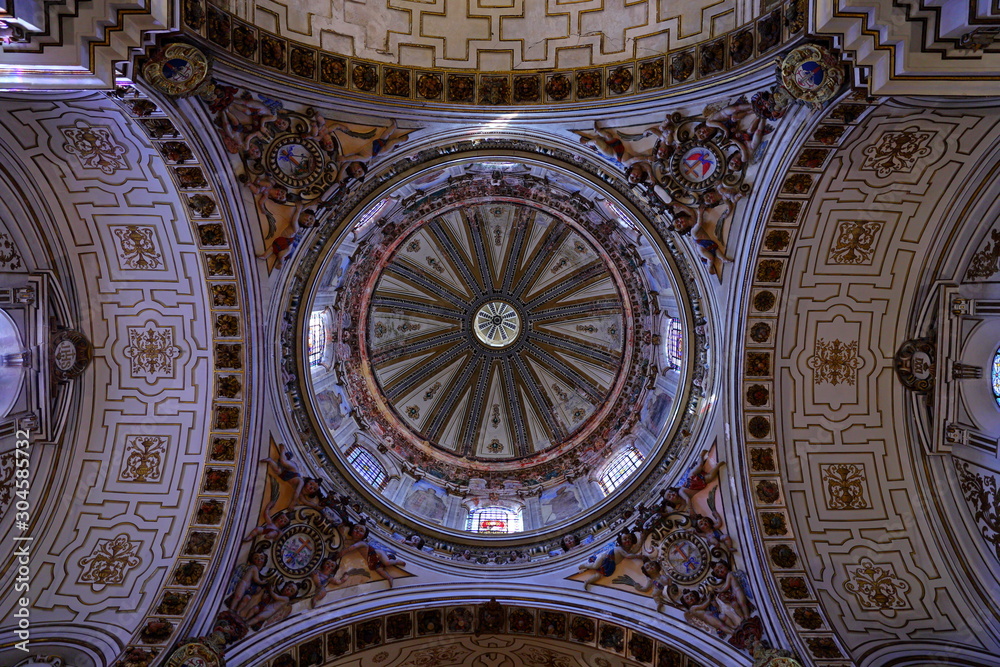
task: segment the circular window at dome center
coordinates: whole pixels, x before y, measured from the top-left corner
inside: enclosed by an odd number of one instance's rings
[[[495,300],[485,303],[478,311],[472,323],[472,331],[479,342],[493,349],[502,349],[510,347],[517,339],[521,329],[521,320],[515,308],[507,302],[500,300]]]

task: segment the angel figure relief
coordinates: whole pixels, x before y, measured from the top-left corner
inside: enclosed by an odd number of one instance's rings
[[[588,131],[575,131],[581,142],[623,170],[629,183],[643,192],[650,203],[664,215],[668,230],[688,237],[709,272],[721,281],[723,264],[732,261],[723,239],[723,228],[733,218],[738,202],[750,193],[751,187],[746,181],[746,172],[764,146],[764,137],[774,129],[767,121],[779,119],[784,112],[784,105],[768,91],[761,91],[749,100],[744,96],[730,103],[710,105],[698,116],[684,116],[679,113],[670,114],[660,123],[635,131],[598,126]]]
[[[680,611],[688,623],[727,640],[730,644],[745,649],[763,635],[763,626],[757,616],[745,573],[736,568],[736,548],[726,528],[718,478],[726,463],[718,461],[714,445],[673,485],[664,488],[659,502],[653,507],[637,507],[632,523],[622,530],[614,545],[579,567],[579,572],[569,577],[587,586],[598,585],[633,591],[651,598],[662,613],[669,607]]]
[[[332,206],[345,194],[362,182],[375,162],[384,159],[410,136],[412,130],[400,130],[394,119],[383,126],[361,126],[337,121],[324,112],[311,107],[301,110],[286,107],[285,103],[250,91],[216,83],[203,97],[218,129],[223,146],[230,153],[238,156],[244,169],[238,178],[250,192],[260,223],[262,249],[256,254],[270,268],[280,268],[318,221],[324,208]]]

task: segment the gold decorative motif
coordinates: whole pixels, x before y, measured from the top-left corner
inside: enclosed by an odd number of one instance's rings
[[[973,255],[966,273],[966,280],[987,279],[1000,272],[1000,229],[993,229],[990,236],[992,244],[988,241],[981,250]],[[0,254],[0,263],[2,263],[2,254]]]
[[[858,341],[846,343],[838,339],[828,342],[819,337],[816,341],[814,355],[807,360],[807,366],[815,372],[815,384],[828,383],[834,385],[843,383],[854,386],[856,371],[863,366],[863,360],[858,357]]]
[[[13,241],[9,235],[5,233],[0,233],[0,269],[8,271],[12,271],[20,269],[23,263],[22,259]]]
[[[105,126],[91,126],[81,120],[76,122],[74,126],[59,128],[67,141],[62,148],[68,153],[77,155],[83,167],[89,169],[96,168],[109,175],[114,174],[118,169],[130,167],[125,159],[126,147],[118,143],[113,136],[109,127]]]
[[[152,270],[163,266],[162,256],[158,251],[154,228],[145,226],[127,225],[123,227],[113,228],[113,233],[119,239],[120,251],[119,257],[123,268],[141,270]]]
[[[148,382],[161,378],[173,378],[175,373],[174,363],[181,353],[181,349],[173,344],[173,329],[169,327],[158,327],[153,322],[149,322],[143,327],[128,327],[129,344],[123,352],[131,361],[131,377],[145,377]]]
[[[866,477],[864,466],[853,464],[821,464],[820,469],[821,477],[825,484],[824,489],[827,508],[833,510],[858,509],[865,509],[870,506],[864,496],[865,491]]]
[[[849,580],[843,585],[847,591],[854,594],[862,609],[878,611],[889,618],[894,617],[898,609],[906,609],[910,606],[904,594],[911,588],[906,581],[896,578],[893,568],[890,564],[875,565],[871,559],[866,557],[861,559],[857,568],[852,572],[848,569]]]
[[[863,171],[875,171],[880,178],[884,178],[895,172],[910,173],[919,158],[925,157],[931,153],[931,148],[926,145],[935,136],[937,132],[927,131],[921,131],[916,127],[909,127],[902,131],[896,132],[890,131],[885,133],[873,144],[865,148],[863,152],[866,157],[861,169]]]
[[[99,591],[108,585],[122,584],[128,571],[141,564],[141,560],[137,554],[142,542],[132,542],[127,534],[123,533],[111,539],[99,539],[91,555],[83,558],[79,561],[79,565],[84,568],[77,582],[89,583],[95,591]]]
[[[878,221],[842,221],[839,226],[837,233],[828,255],[827,262],[835,264],[858,265],[871,265],[876,243],[885,223]]]
[[[123,464],[119,479],[123,481],[142,482],[153,482],[161,480],[163,458],[169,438],[160,436],[133,435],[127,436]]]
[[[15,450],[12,449],[7,451],[0,453],[0,519],[2,519],[8,508],[13,498],[14,484],[14,475],[16,467],[15,456]]]
[[[997,482],[995,477],[987,477],[973,472],[966,462],[956,460],[956,469],[959,474],[961,489],[966,500],[972,509],[975,520],[982,536],[992,547],[997,558],[1000,559],[1000,496],[997,492]]]

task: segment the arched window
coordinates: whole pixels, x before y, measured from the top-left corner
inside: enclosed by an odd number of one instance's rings
[[[522,513],[509,508],[498,506],[488,506],[471,511],[468,516],[466,524],[466,530],[476,533],[491,534],[503,534],[521,532],[523,528]]]
[[[357,220],[355,224],[355,229],[361,231],[362,231],[375,219],[390,202],[392,198],[386,197],[364,212]]]
[[[310,316],[308,328],[308,358],[310,366],[316,366],[320,364],[325,350],[326,341],[325,328],[322,311],[313,311]]]
[[[668,324],[666,346],[666,351],[668,359],[674,367],[679,367],[683,357],[683,334],[679,320],[675,318],[671,318]]]
[[[639,468],[645,457],[634,447],[629,447],[619,452],[606,466],[599,480],[600,485],[605,495],[609,495]]]
[[[993,360],[991,375],[992,389],[995,400],[1000,407],[1000,348],[995,352]]]
[[[363,479],[373,486],[376,490],[382,490],[388,482],[388,476],[386,471],[382,464],[364,448],[355,446],[347,453],[347,460]]]

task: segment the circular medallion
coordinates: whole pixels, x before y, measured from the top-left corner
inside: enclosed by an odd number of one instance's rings
[[[92,348],[88,340],[79,332],[72,330],[62,330],[54,335],[50,344],[50,356],[52,360],[53,369],[57,377],[64,380],[69,380],[77,377],[82,374],[91,361]]]
[[[674,154],[670,163],[674,178],[678,180],[683,186],[690,190],[699,191],[708,189],[721,179],[725,172],[725,158],[720,148],[711,142],[705,142],[695,141],[684,144]]]
[[[310,139],[304,139],[294,134],[286,134],[277,138],[269,144],[265,157],[266,164],[276,180],[288,187],[294,189],[304,188],[316,181],[322,176],[325,163],[323,153],[318,145]]]
[[[805,44],[794,49],[786,56],[779,67],[782,88],[792,97],[804,103],[818,107],[835,96],[843,83],[844,72],[835,55],[823,48],[812,44]]]
[[[289,576],[304,576],[311,572],[318,564],[324,554],[323,538],[315,528],[306,524],[295,524],[287,529],[275,542],[272,548],[274,560],[280,571]]]
[[[502,300],[487,301],[477,313],[473,323],[473,331],[477,340],[489,348],[500,349],[507,348],[517,340],[521,327],[520,317],[512,305]]]
[[[673,579],[679,583],[686,584],[694,582],[702,578],[707,573],[710,560],[709,550],[703,539],[693,533],[681,531],[668,535],[659,545],[659,559],[662,569]]]
[[[214,649],[198,641],[192,641],[183,644],[173,651],[166,663],[166,667],[221,667],[226,663]]]
[[[152,56],[143,68],[143,76],[158,90],[172,96],[182,97],[195,92],[206,80],[209,70],[208,58],[200,50],[190,45],[177,43],[169,45]]]
[[[936,349],[934,341],[928,338],[922,338],[907,341],[900,347],[895,356],[894,365],[898,377],[906,389],[920,393],[929,393],[934,389],[936,368]]]

